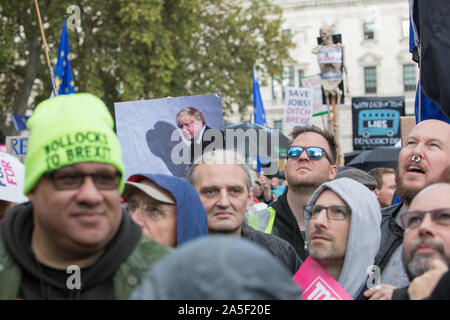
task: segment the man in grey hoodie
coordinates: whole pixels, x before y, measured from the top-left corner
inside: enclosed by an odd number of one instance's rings
[[[307,206],[304,207],[305,215],[305,224],[308,241],[307,245],[310,256],[341,285],[346,292],[356,299],[365,287],[368,276],[368,270],[372,269],[377,252],[379,248],[381,237],[380,227],[381,219],[380,207],[374,193],[357,181],[347,178],[340,178],[322,184],[313,194]]]

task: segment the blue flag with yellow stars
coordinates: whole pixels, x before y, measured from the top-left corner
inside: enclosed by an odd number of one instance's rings
[[[254,67],[253,74],[253,103],[255,110],[254,116],[254,120],[255,124],[259,124],[264,126],[267,124],[266,117],[264,109],[260,92],[259,84],[258,82],[256,69]],[[260,173],[262,169],[262,164],[259,157],[257,157],[257,172]]]
[[[257,124],[263,125],[263,126],[267,124],[265,113],[261,97],[259,85],[257,77],[256,69],[254,69],[253,72],[253,104],[255,109],[254,118],[254,122]]]
[[[70,94],[75,92],[75,87],[70,61],[68,58],[70,52],[69,45],[69,40],[66,25],[66,21],[64,20],[61,34],[59,47],[58,52],[58,56],[55,73],[56,79],[56,90],[59,95],[64,94]]]

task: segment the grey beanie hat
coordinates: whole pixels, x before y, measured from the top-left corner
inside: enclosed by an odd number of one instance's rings
[[[199,238],[183,245],[168,256],[156,263],[150,272],[144,277],[142,285],[133,292],[132,299],[181,300],[216,300],[301,299],[301,290],[293,281],[291,275],[281,263],[276,260],[269,252],[245,239],[233,236],[215,235],[205,237]]]

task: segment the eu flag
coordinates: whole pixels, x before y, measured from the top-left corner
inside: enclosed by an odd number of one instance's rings
[[[440,107],[425,95],[423,91],[419,81],[416,91],[415,106],[415,110],[416,122],[423,121],[429,119],[438,119],[450,123],[450,119],[443,113]],[[418,31],[418,24],[415,23],[418,19],[418,14],[417,7],[418,6],[414,7],[414,1],[410,0],[410,22],[409,45],[409,51],[413,54],[413,60],[419,63],[419,60],[414,60],[414,59],[419,59],[414,56],[416,54],[418,38],[419,38]],[[420,110],[419,109],[419,100],[421,105]],[[419,94],[421,95],[419,99]]]
[[[59,95],[62,94],[70,94],[75,92],[74,81],[72,73],[70,61],[68,58],[70,52],[68,35],[66,25],[66,21],[64,20],[61,34],[59,47],[58,52],[58,56],[55,73],[56,77],[56,89]]]
[[[255,124],[266,125],[267,123],[264,109],[261,97],[259,85],[257,77],[256,69],[254,69],[253,72],[253,103],[255,110],[254,116],[254,120]]]
[[[450,51],[450,41],[448,38],[448,33],[450,29],[450,20],[447,18],[450,11],[450,2],[446,0],[431,0],[425,1],[409,0],[410,8],[410,16],[414,28],[415,38],[419,40],[420,44],[420,74],[421,88],[426,96],[422,101],[422,105],[421,120],[432,118],[450,122],[450,85],[449,78],[450,66],[448,58]],[[425,97],[421,92],[417,92],[417,97]]]
[[[12,114],[13,125],[14,123],[15,128],[18,132],[23,131],[27,129],[26,125],[28,120],[29,116],[21,115],[14,114],[13,116]]]
[[[254,67],[253,74],[253,103],[255,110],[254,116],[254,120],[255,124],[266,125],[267,123],[264,109],[261,97],[258,80],[257,79],[257,75],[256,70]],[[262,164],[258,156],[257,159],[257,173],[261,172],[262,166]]]

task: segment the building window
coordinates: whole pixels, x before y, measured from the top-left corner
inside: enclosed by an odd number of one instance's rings
[[[272,77],[272,98],[273,100],[277,100],[278,99],[278,95],[279,81],[274,77]]]
[[[280,132],[282,132],[282,127],[283,121],[281,120],[275,120],[274,123],[274,129],[276,129]]]
[[[295,85],[295,74],[293,65],[288,67],[284,67],[283,70],[282,89],[282,98],[285,99],[285,88],[288,87],[294,87]]]
[[[366,95],[367,94],[372,93],[376,93],[377,91],[377,82],[376,71],[376,67],[365,67],[364,70],[365,90]]]
[[[369,40],[374,39],[374,23],[364,23],[363,30],[364,28],[364,40]]]
[[[415,91],[416,89],[416,66],[413,64],[409,64],[407,65],[403,65],[403,75],[404,87],[404,91]]]
[[[304,77],[304,70],[298,70],[299,88],[300,87],[302,87],[302,80]]]
[[[408,38],[409,36],[410,30],[410,24],[409,19],[403,19],[402,22],[402,37],[404,38]]]
[[[292,39],[292,34],[291,29],[285,29],[283,30],[282,31],[282,35],[285,35],[290,42]]]

